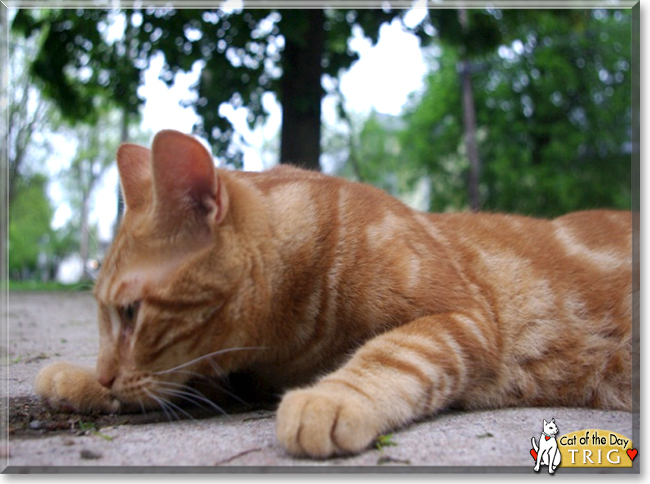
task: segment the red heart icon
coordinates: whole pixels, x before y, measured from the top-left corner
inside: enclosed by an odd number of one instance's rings
[[[545,439],[548,441],[550,438],[550,436],[545,436]]]
[[[638,452],[638,450],[636,449],[629,449],[625,452],[627,452],[627,454],[630,458],[633,461],[636,456]]]

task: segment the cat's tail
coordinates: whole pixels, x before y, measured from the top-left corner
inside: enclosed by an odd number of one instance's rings
[[[532,436],[531,441],[533,448],[535,451],[536,452],[538,451],[538,447],[534,437],[533,438]]]

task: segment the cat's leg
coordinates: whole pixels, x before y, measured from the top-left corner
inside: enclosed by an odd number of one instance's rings
[[[371,339],[360,348],[346,365],[323,378],[311,387],[291,391],[284,396],[277,414],[277,437],[291,454],[325,457],[335,454],[355,453],[364,450],[381,434],[418,418],[433,414],[457,400],[471,380],[494,363],[496,336],[485,321],[478,321],[456,312],[421,318]]]
[[[95,370],[78,366],[63,362],[58,362],[43,368],[37,375],[35,382],[35,390],[38,396],[49,406],[57,410],[85,413],[99,412],[106,413],[113,413],[120,410],[120,402],[111,395],[108,389],[101,385],[98,381]]]

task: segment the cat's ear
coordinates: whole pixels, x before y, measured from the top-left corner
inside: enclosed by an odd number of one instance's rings
[[[547,426],[548,424],[548,423],[544,418],[544,426]]]
[[[122,144],[117,151],[117,161],[121,187],[127,209],[132,210],[137,210],[146,204],[150,196],[151,176],[151,151],[144,147],[133,144]]]
[[[175,214],[183,222],[188,218],[206,220],[210,223],[219,224],[225,216],[227,210],[228,198],[223,182],[217,175],[212,156],[204,146],[196,139],[180,132],[171,130],[162,130],[155,136],[152,145],[152,158],[154,197],[155,208],[163,213],[167,219]]]

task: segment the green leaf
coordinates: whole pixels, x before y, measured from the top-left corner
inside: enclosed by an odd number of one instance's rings
[[[375,443],[376,448],[381,451],[382,450],[386,447],[395,446],[399,445],[393,441],[393,434],[385,434],[387,435],[382,435],[378,437]]]

